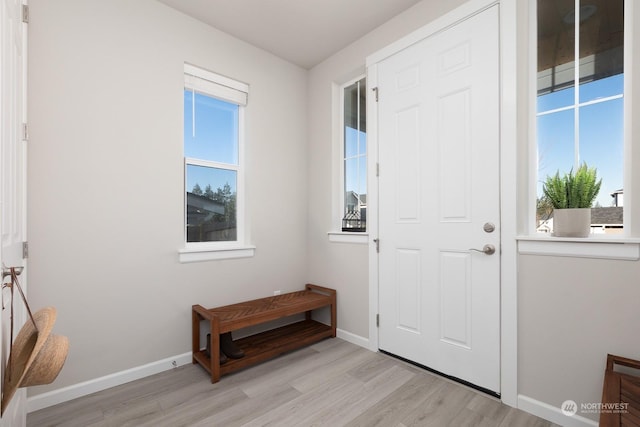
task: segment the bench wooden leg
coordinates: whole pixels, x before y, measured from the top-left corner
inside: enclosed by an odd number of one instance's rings
[[[192,310],[192,363],[195,364],[197,363],[195,356],[196,353],[200,351],[200,317],[198,313],[194,310]]]
[[[210,321],[210,362],[211,382],[214,383],[219,382],[221,374],[220,369],[220,343],[219,320],[217,316],[213,316]]]
[[[331,311],[331,321],[332,333],[332,337],[336,338],[337,326],[337,300],[335,292],[332,294]]]

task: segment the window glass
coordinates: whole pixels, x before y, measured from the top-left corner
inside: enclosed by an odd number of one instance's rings
[[[591,0],[581,0],[579,8],[580,35],[579,39],[580,53],[580,102],[583,103],[601,97],[623,94],[623,86],[624,10],[624,0],[608,0],[604,2],[595,2]],[[614,76],[617,78],[608,78]]]
[[[596,201],[596,207],[611,207],[615,202],[611,194],[617,191],[623,191],[623,119],[624,71],[623,67],[624,31],[624,0],[609,0],[605,2],[595,2],[576,0],[537,0],[537,30],[538,34],[537,91],[538,200],[542,198],[542,182],[548,176],[558,172],[562,175],[584,163],[597,169],[602,186]],[[580,69],[574,68],[577,62]]]
[[[624,88],[624,74],[619,74],[614,76],[596,80],[580,86],[580,92],[581,102],[584,103],[596,100],[618,96],[618,97],[622,96]]]
[[[539,96],[546,95],[543,99],[538,98],[538,111],[546,111],[569,106],[574,104],[575,94],[574,88],[575,60],[575,40],[573,20],[571,13],[575,6],[575,0],[538,0],[537,4],[538,12],[538,60],[537,91]]]
[[[540,182],[548,175],[554,175],[558,170],[563,171],[567,171],[573,167],[575,153],[574,110],[570,109],[551,114],[541,115],[537,117],[538,141],[538,174]]]
[[[223,101],[210,96],[189,90],[185,90],[184,97],[184,149],[186,157],[236,165],[238,161],[238,105]]]
[[[573,88],[568,88],[566,89],[562,89],[555,92],[549,92],[538,96],[537,103],[537,113],[566,108],[572,108],[575,98],[575,92]]]
[[[367,153],[366,130],[366,83],[364,78],[344,87],[343,94],[343,132],[344,150],[343,165],[344,187],[344,195],[342,227],[343,231],[359,232],[366,231],[366,205],[367,187],[366,179],[367,175],[366,158]]]
[[[580,150],[581,160],[590,165],[597,165],[599,175],[603,178],[600,192],[596,202],[603,207],[610,207],[614,202],[612,193],[623,188],[623,170],[622,166],[624,161],[623,153],[624,149],[623,132],[623,98],[586,106],[580,109],[580,123],[581,145]],[[601,125],[606,120],[606,126]]]
[[[237,220],[236,216],[237,172],[229,170],[191,165],[187,165],[187,190],[187,215],[187,242],[222,241],[235,241],[237,237]]]

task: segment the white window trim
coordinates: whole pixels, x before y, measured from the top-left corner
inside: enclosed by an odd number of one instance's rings
[[[611,236],[611,238],[606,237],[566,238],[552,237],[541,234],[538,236],[518,236],[518,253],[526,255],[558,256],[565,257],[600,259],[630,260],[640,260],[640,238],[620,237]]]
[[[349,232],[337,231],[335,232],[328,232],[329,241],[336,243],[349,243],[364,244],[368,244],[368,232]]]
[[[529,141],[529,174],[527,210],[524,216],[526,220],[526,234],[517,237],[519,254],[596,258],[601,259],[636,259],[640,244],[640,237],[637,232],[638,225],[632,224],[632,163],[632,110],[633,52],[633,27],[634,13],[633,1],[625,0],[624,13],[625,37],[624,56],[624,167],[623,187],[625,191],[624,230],[621,235],[611,236],[592,236],[585,238],[562,238],[547,236],[536,231],[535,219],[537,188],[537,127],[536,114],[537,86],[536,82],[537,72],[537,0],[529,0],[530,33],[529,38]]]
[[[346,232],[342,231],[342,220],[344,216],[344,133],[343,129],[344,121],[343,115],[344,97],[344,88],[366,77],[366,73],[360,70],[356,76],[341,83],[334,83],[332,90],[332,98],[333,102],[332,115],[334,119],[333,124],[333,133],[332,137],[333,145],[333,178],[332,230],[327,233],[330,242],[343,243],[368,244],[369,221],[367,221],[367,231],[363,232]],[[367,158],[369,157],[369,142],[367,139]],[[370,182],[367,178],[367,186]],[[370,164],[367,159],[367,166]]]
[[[179,262],[184,263],[198,262],[205,261],[253,257],[255,254],[255,246],[237,246],[230,246],[227,248],[220,248],[213,249],[210,247],[202,247],[200,248],[191,246],[179,250]]]
[[[245,135],[245,110],[248,100],[249,85],[189,64],[184,64],[185,85],[189,82],[190,87],[194,87],[209,95],[216,97],[212,91],[221,88],[220,99],[238,104],[238,165],[223,164],[187,158],[183,158],[184,164],[182,192],[183,208],[182,224],[183,232],[183,248],[178,250],[180,263],[186,263],[215,260],[254,257],[255,251],[255,246],[248,244],[249,235],[248,231],[246,211],[245,168],[245,148],[246,144]],[[201,165],[209,167],[216,167],[237,172],[236,195],[236,212],[237,240],[230,242],[187,242],[186,229],[186,204],[185,195],[186,170],[187,161],[191,164]]]
[[[184,67],[185,85],[210,94],[216,92],[224,99],[242,106],[246,106],[248,102],[249,85],[219,74],[185,63]]]

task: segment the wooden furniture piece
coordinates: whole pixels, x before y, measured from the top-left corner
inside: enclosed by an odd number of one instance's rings
[[[206,309],[199,305],[192,305],[192,363],[198,363],[211,374],[212,383],[218,382],[222,375],[244,368],[287,352],[336,335],[336,290],[307,283],[305,290],[210,309]],[[305,319],[301,321],[234,341],[245,353],[245,357],[238,359],[230,359],[224,364],[220,366],[219,340],[220,334],[294,315],[305,312]],[[200,345],[200,328],[201,320],[209,321],[211,334],[210,339],[211,357],[207,357]],[[331,326],[312,320],[311,315],[313,310],[329,306],[331,311]]]
[[[600,427],[640,426],[640,376],[633,375],[621,372],[615,370],[615,365],[625,366],[633,369],[640,370],[640,361],[630,359],[609,354],[607,358],[607,363],[604,378],[602,402],[603,406],[600,415]]]

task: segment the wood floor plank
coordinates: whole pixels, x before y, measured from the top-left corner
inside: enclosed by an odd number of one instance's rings
[[[502,427],[551,427],[555,425],[547,421],[534,416],[525,412],[512,408],[510,408],[508,413],[504,420],[499,426]]]
[[[287,403],[301,395],[299,391],[287,384],[283,384],[273,388],[266,394],[245,400],[229,407],[222,411],[211,415],[194,424],[193,427],[199,427],[222,426],[229,427],[242,426],[254,419],[270,411]]]
[[[438,426],[445,426],[450,425],[451,421],[470,401],[473,398],[474,392],[456,384],[446,383],[442,389],[437,393],[430,395],[422,404],[401,421],[408,427],[429,425]]]
[[[364,384],[347,376],[345,376],[330,383],[324,383],[315,389],[300,396],[261,416],[244,425],[247,427],[253,427],[276,426],[281,427],[290,426],[295,427],[300,425],[300,420],[309,418],[327,407],[332,407],[342,400],[353,394],[358,392]]]
[[[360,348],[347,356],[339,358],[331,364],[326,366],[322,369],[311,370],[306,374],[292,379],[290,384],[298,390],[304,393],[309,392],[322,384],[335,381],[337,379],[346,375],[349,370],[365,362],[371,358],[372,353],[367,350]]]
[[[127,405],[120,410],[113,412],[102,420],[96,423],[87,424],[87,427],[136,427],[144,424],[148,422],[155,423],[164,416],[158,401],[149,401],[138,405]]]
[[[305,357],[305,363],[287,365],[255,377],[243,383],[241,387],[244,392],[250,397],[258,396],[262,394],[275,384],[289,383],[291,381],[312,372],[322,371],[330,367],[339,359],[349,359],[353,353],[367,350],[355,348],[351,345],[341,345],[333,347],[331,351],[320,351]]]
[[[27,414],[27,426],[32,427],[84,427],[104,420],[104,415],[102,410],[98,407],[88,405],[84,402],[79,402],[78,399],[59,405],[54,406]]]
[[[168,413],[172,410],[186,404],[193,404],[199,401],[210,400],[218,400],[218,395],[233,390],[240,390],[236,387],[230,387],[219,383],[211,384],[209,375],[197,365],[191,365],[184,367],[198,371],[201,375],[199,379],[186,384],[177,385],[172,389],[167,391],[156,397],[164,411]]]
[[[149,421],[137,424],[140,427],[155,427],[164,426],[169,427],[190,426],[208,417],[212,414],[218,413],[229,407],[241,403],[249,398],[237,387],[233,387],[220,393],[216,393],[213,398],[207,399],[199,399],[195,401],[188,401],[173,407],[169,410],[163,412],[163,416]]]
[[[285,354],[281,356],[250,367],[246,369],[234,372],[221,377],[220,381],[225,387],[244,386],[256,378],[260,378],[272,372],[291,366],[295,366],[299,364],[304,364],[309,357],[312,357],[319,352],[310,347],[308,347]]]
[[[497,399],[478,393],[476,393],[467,406],[468,409],[477,413],[488,419],[494,424],[491,425],[497,425],[502,422],[509,412],[509,407],[503,404]]]
[[[496,426],[496,422],[487,417],[484,416],[480,413],[471,410],[467,408],[462,408],[451,420],[449,425],[461,427],[492,427]]]
[[[378,376],[382,372],[393,367],[398,365],[397,360],[381,355],[377,355],[380,357],[372,357],[369,355],[367,362],[359,365],[349,370],[348,374],[364,382],[366,382]]]
[[[336,338],[326,340],[266,362],[222,377],[220,382],[212,385],[210,377],[200,366],[188,365],[28,414],[27,427],[121,427],[125,426],[148,427],[274,426],[285,427],[328,426],[404,427],[417,426],[558,427],[551,423],[503,404],[493,398],[383,354],[372,352]]]
[[[400,366],[396,365],[391,367],[387,370],[378,372],[378,375],[365,382],[362,388],[357,392],[347,396],[333,405],[323,407],[321,411],[314,413],[312,417],[300,420],[301,425],[316,426],[334,426],[343,425],[354,419],[361,413],[373,407],[385,398],[397,390],[413,378],[415,374]]]
[[[418,407],[432,394],[437,392],[445,386],[445,381],[432,375],[425,373],[419,373],[397,390],[373,407],[363,412],[357,417],[345,424],[350,427],[381,427],[394,426]]]

